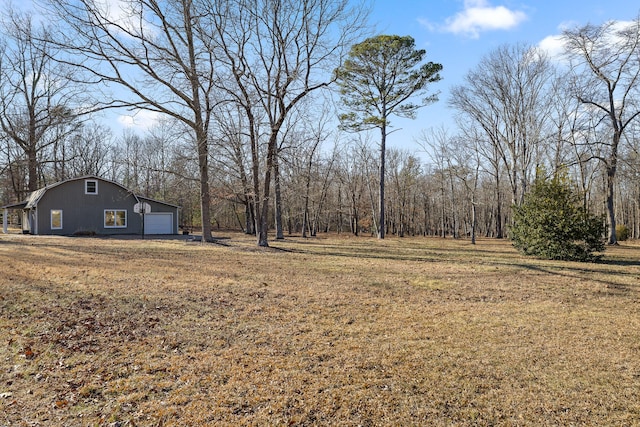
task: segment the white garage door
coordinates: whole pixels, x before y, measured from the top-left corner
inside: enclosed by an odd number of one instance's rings
[[[144,215],[144,230],[145,234],[173,234],[173,217],[172,213],[150,213]]]

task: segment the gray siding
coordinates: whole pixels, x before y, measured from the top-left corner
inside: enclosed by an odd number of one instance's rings
[[[98,194],[85,194],[85,179],[78,179],[64,182],[47,190],[38,203],[37,208],[38,234],[51,234],[68,235],[85,232],[93,232],[99,234],[126,234],[139,233],[141,228],[140,215],[133,213],[133,205],[137,202],[133,194],[115,183],[98,179]],[[104,209],[125,210],[127,213],[127,228],[110,228],[104,226]],[[62,229],[51,229],[51,210],[62,210]]]
[[[152,213],[168,212],[172,214],[172,234],[178,234],[179,214],[179,207],[155,200],[142,197],[137,197],[130,191],[116,183],[93,176],[87,176],[53,184],[45,188],[33,192],[24,203],[24,220],[23,228],[34,234],[72,235],[82,233],[93,233],[102,235],[115,234],[140,234],[142,230],[142,219],[139,213],[134,212],[134,205],[140,201],[146,202],[151,208]],[[126,227],[105,227],[105,210],[126,211]],[[62,228],[58,229],[52,227],[52,211],[62,211]],[[87,194],[85,184],[87,180],[97,182],[97,194]]]

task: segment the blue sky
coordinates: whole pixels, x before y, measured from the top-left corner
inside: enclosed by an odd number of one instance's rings
[[[419,148],[414,141],[424,129],[444,127],[452,128],[452,113],[446,105],[450,87],[461,83],[465,74],[476,66],[482,57],[500,45],[521,42],[538,45],[545,40],[544,46],[553,46],[553,36],[559,35],[563,28],[590,23],[600,24],[609,20],[629,21],[636,18],[640,12],[640,4],[627,0],[528,0],[524,1],[496,0],[399,0],[389,1],[379,0],[374,2],[371,19],[380,34],[411,35],[416,41],[416,47],[427,50],[427,60],[440,63],[444,66],[442,73],[443,80],[432,87],[440,92],[440,101],[422,109],[417,119],[413,121],[392,119],[392,125],[403,129],[390,135],[388,139],[388,146],[414,150]]]
[[[392,118],[392,125],[397,130],[388,137],[388,146],[411,150],[420,150],[416,140],[424,130],[445,127],[454,132],[453,113],[447,106],[450,87],[462,83],[465,74],[476,66],[482,57],[502,44],[522,42],[537,45],[544,41],[547,47],[554,46],[553,37],[559,35],[563,28],[590,23],[600,24],[609,20],[629,21],[640,15],[640,4],[627,0],[399,0],[370,0],[372,7],[370,22],[378,34],[410,35],[416,40],[416,47],[427,50],[427,60],[443,64],[442,80],[432,87],[439,92],[441,101],[421,109],[416,120],[404,120]],[[159,114],[141,111],[134,117],[112,114],[108,115],[116,136],[125,128],[132,127],[140,131],[146,130],[159,119]],[[13,1],[29,9],[32,0]],[[120,0],[100,0],[107,3],[116,3]]]

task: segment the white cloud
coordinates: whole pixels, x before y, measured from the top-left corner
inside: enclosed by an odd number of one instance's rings
[[[465,0],[464,5],[464,10],[458,13],[454,16],[446,19],[443,30],[450,33],[465,35],[472,38],[478,38],[481,32],[496,30],[507,30],[515,27],[527,19],[527,15],[524,12],[511,10],[504,6],[491,6],[487,0]]]
[[[123,126],[130,129],[144,132],[148,130],[160,120],[160,113],[152,111],[142,110],[138,110],[131,115],[120,115],[117,120]]]
[[[541,50],[547,53],[550,58],[556,59],[560,59],[564,51],[564,43],[561,35],[551,35],[544,38],[538,45]]]
[[[95,3],[98,9],[109,21],[119,23],[124,22],[128,20],[128,16],[126,3],[121,0],[97,0]]]
[[[126,35],[139,33],[141,31],[150,31],[151,29],[146,20],[140,20],[141,8],[134,2],[123,0],[95,0],[95,6],[105,20],[102,23],[116,31]]]
[[[436,31],[438,30],[438,26],[427,19],[419,17],[420,18],[417,18],[418,23],[430,31]]]
[[[563,57],[565,45],[562,36],[562,32],[565,30],[578,27],[578,24],[570,22],[566,22],[559,25],[558,29],[560,33],[547,36],[538,43],[538,47],[542,50],[547,53],[549,57],[561,63],[567,60]],[[629,28],[630,26],[635,25],[633,21],[611,21],[607,24],[611,26],[610,30],[603,36],[599,43],[604,46],[613,46],[621,43],[622,41],[619,37],[618,32]]]

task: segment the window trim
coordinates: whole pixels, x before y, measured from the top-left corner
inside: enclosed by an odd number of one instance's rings
[[[61,209],[51,209],[50,212],[50,224],[51,230],[59,230],[63,229],[63,210]],[[57,213],[55,212],[59,212],[60,218],[60,226],[55,228],[54,223],[54,213]]]
[[[104,228],[115,229],[122,229],[127,228],[128,224],[128,214],[126,209],[105,209],[103,216],[103,222]],[[117,225],[117,212],[124,212],[124,225]],[[112,211],[113,215],[114,225],[107,225],[107,213]]]
[[[93,179],[86,179],[84,183],[85,195],[97,195],[98,193],[98,181]],[[90,183],[93,183],[95,186],[95,191],[93,192],[88,191],[88,187]]]

